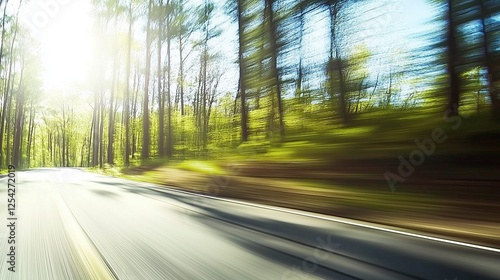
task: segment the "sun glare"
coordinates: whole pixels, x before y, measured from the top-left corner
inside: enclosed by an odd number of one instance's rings
[[[91,20],[84,0],[78,3],[60,10],[60,14],[40,33],[38,38],[41,44],[41,51],[43,66],[43,74],[44,88],[49,90],[64,88],[76,83],[82,82],[85,78],[87,66],[91,55],[91,34],[90,36]]]

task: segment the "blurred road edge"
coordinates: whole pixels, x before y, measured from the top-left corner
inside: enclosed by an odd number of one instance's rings
[[[68,237],[71,241],[76,249],[76,254],[82,262],[83,267],[90,276],[94,279],[100,280],[111,279],[118,279],[90,239],[72,215],[70,210],[60,194],[56,197],[57,203],[57,209],[58,209]]]

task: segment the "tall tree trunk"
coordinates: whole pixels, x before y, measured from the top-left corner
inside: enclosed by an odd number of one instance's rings
[[[6,116],[7,114],[6,121],[6,131],[7,129],[6,136],[6,146],[5,150],[7,151],[6,154],[6,162],[12,161],[11,160],[11,149],[10,142],[11,136],[10,138],[11,132],[11,118],[12,104],[13,94],[10,94],[8,100],[7,111]],[[12,88],[10,88],[9,91],[12,91]]]
[[[67,146],[66,139],[66,109],[65,105],[63,105],[62,110],[62,122],[60,128],[61,126],[61,132],[62,144],[61,151],[62,157],[61,155],[62,161],[62,165],[63,167],[67,166],[66,159],[66,144]]]
[[[90,132],[88,136],[88,140],[87,155],[87,167],[90,167],[91,165],[91,160],[90,162],[91,157],[92,143],[92,137],[94,129],[94,119],[92,119],[91,127]]]
[[[168,113],[167,118],[168,129],[167,130],[167,150],[166,152],[168,157],[172,157],[174,144],[173,141],[172,113],[171,82],[171,28],[172,14],[170,8],[167,17],[167,25],[166,25],[168,37],[167,38],[167,79],[166,84]],[[167,0],[167,6],[170,6],[170,0]]]
[[[183,48],[183,44],[182,40],[183,38],[182,34],[183,33],[179,34],[179,77],[180,97],[180,110],[181,116],[184,116],[184,67]]]
[[[490,39],[491,34],[487,31],[486,21],[487,13],[485,5],[485,0],[480,0],[481,25],[482,37],[482,42],[484,55],[485,65],[487,73],[488,91],[490,97],[491,103],[492,112],[495,118],[500,119],[500,107],[499,90],[494,87],[495,82],[493,77],[494,73],[493,58],[490,51],[489,46],[489,42],[494,41]],[[478,109],[479,107],[479,101],[478,103]]]
[[[265,14],[266,16],[269,35],[269,39],[271,54],[271,63],[270,68],[271,71],[272,85],[275,89],[276,96],[278,109],[279,127],[280,136],[281,140],[284,140],[285,132],[283,112],[282,96],[281,89],[281,82],[278,69],[277,60],[278,56],[277,35],[277,26],[273,9],[274,0],[265,0]]]
[[[300,4],[299,25],[298,43],[299,47],[298,52],[299,50],[299,61],[296,86],[295,94],[295,98],[299,99],[302,98],[302,94],[303,72],[303,62],[302,60],[303,56],[302,52],[303,48],[302,45],[304,30],[304,6],[305,4],[301,2]]]
[[[28,137],[26,153],[27,155],[27,160],[26,164],[27,168],[30,168],[31,164],[31,152],[34,151],[34,147],[32,147],[33,142],[34,128],[35,128],[34,123],[34,114],[35,116],[34,108],[33,99],[30,104],[29,122],[28,127]]]
[[[132,12],[132,6],[133,0],[130,0],[129,4],[128,15],[129,24],[128,29],[127,55],[126,74],[126,83],[124,103],[125,132],[125,147],[124,162],[125,166],[129,166],[130,162],[130,83],[131,61],[131,56],[132,34],[132,27],[133,23]]]
[[[87,138],[85,137],[83,142],[82,143],[80,158],[80,165],[78,166],[83,167],[84,165],[83,166],[84,157],[85,145],[87,141]],[[42,153],[43,154],[43,150]],[[43,157],[43,155],[41,156]],[[42,145],[43,147],[43,144]]]
[[[207,96],[208,92],[207,87],[207,72],[208,48],[207,43],[208,45],[208,40],[207,40],[206,39],[203,54],[203,63],[202,67],[203,71],[202,75],[203,75],[201,95],[202,100],[201,101],[201,114],[200,122],[199,126],[201,131],[201,138],[203,150],[205,153],[207,141],[207,136],[208,132],[206,131],[205,122],[206,118],[207,100]],[[206,38],[208,39],[208,31],[207,32],[207,36]]]
[[[99,107],[99,102],[98,91],[96,90],[94,94],[93,120],[92,133],[92,167],[96,167],[98,165],[99,161]]]
[[[133,89],[132,112],[132,118],[134,121],[132,125],[132,147],[131,145],[132,153],[132,158],[135,158],[135,155],[138,149],[137,146],[138,145],[139,133],[137,126],[137,122],[136,122],[139,104],[139,100],[138,102],[139,97],[140,77],[138,68],[137,66],[134,72],[134,81],[132,89]]]
[[[4,89],[3,99],[2,110],[2,114],[0,128],[0,149],[4,150],[3,149],[4,135],[5,126],[8,125],[7,121],[7,117],[10,111],[9,104],[9,100],[11,100],[10,91],[10,84],[12,72],[12,62],[10,62],[9,65],[8,75],[6,85]],[[0,166],[3,166],[3,160],[4,156],[3,151],[0,156]],[[10,60],[14,60],[12,52]],[[6,157],[5,160],[8,161],[8,157]],[[6,150],[8,150],[8,146],[7,148]]]
[[[103,169],[104,149],[104,128],[105,110],[104,97],[104,93],[101,89],[100,92],[100,116],[99,137],[99,167]]]
[[[66,158],[67,166],[73,166],[71,160],[70,162],[70,158],[72,158],[72,156],[70,152],[70,143],[71,145],[70,138],[70,137],[67,133],[66,138],[66,144],[67,142],[66,149],[67,149],[66,152]]]
[[[5,4],[3,12],[2,25],[2,32],[0,46],[0,65],[1,65],[3,57],[3,52],[5,35],[6,31],[5,26],[5,22],[7,17],[6,12],[8,4],[8,0],[7,0]],[[1,4],[4,1],[0,1],[0,6]]]
[[[22,138],[24,127],[24,110],[25,94],[22,82],[19,82],[19,89],[16,95],[16,102],[14,131],[13,152],[13,158],[12,162],[13,162],[15,166],[22,167]],[[22,72],[21,74],[21,81],[22,79]],[[24,64],[23,67],[22,69],[24,69]]]
[[[47,133],[47,150],[49,154],[49,158],[51,165],[52,163],[52,159],[53,161],[52,154],[52,134],[51,130],[48,130]]]
[[[110,103],[109,107],[108,130],[107,158],[107,162],[110,166],[114,164],[114,151],[115,127],[115,115],[116,109],[115,107],[118,102],[117,101],[115,105],[115,93],[117,90],[118,61],[116,53],[113,59],[113,73],[111,89]],[[116,25],[116,17],[115,19],[115,27]]]
[[[6,18],[6,13],[8,1],[6,1],[3,12],[2,25],[2,31],[0,45],[0,66],[3,70],[2,64],[4,53],[4,47],[6,28],[5,24]],[[4,95],[2,107],[1,116],[1,121],[2,121],[0,133],[0,149],[2,149],[3,135],[3,131],[4,127],[3,127],[5,120],[5,109],[7,97],[6,96],[7,92],[8,91],[4,90],[3,95]],[[0,154],[0,166],[4,166],[2,164],[2,160],[3,154]],[[0,0],[0,7],[3,1]]]
[[[145,81],[144,89],[143,110],[143,139],[141,155],[141,159],[145,160],[149,158],[150,134],[149,108],[149,86],[150,74],[151,54],[150,50],[151,44],[151,29],[150,31],[151,20],[152,0],[149,0],[148,9],[148,15],[146,31],[146,58]]]
[[[60,137],[62,144],[60,147],[61,159],[61,165],[62,167],[66,167],[67,166],[66,163],[66,139],[64,129],[62,123],[61,125],[61,133]]]
[[[114,140],[114,111],[115,113],[114,106],[115,85],[116,83],[116,67],[117,69],[116,62],[116,56],[115,58],[113,74],[113,78],[111,91],[109,111],[108,128],[108,134],[107,155],[107,162],[110,166],[114,164],[114,152],[113,148]]]
[[[163,22],[163,10],[162,10],[163,1],[161,0],[159,2],[160,15],[158,19],[158,29],[157,52],[157,76],[158,98],[158,105],[159,109],[158,118],[158,153],[160,157],[165,157],[165,147],[164,149],[165,139],[164,131],[165,125],[165,93],[162,89],[162,64],[161,53],[163,34],[163,30],[162,26]],[[170,35],[167,30],[168,37]],[[168,7],[168,1],[167,4]]]
[[[23,81],[23,77],[25,66],[25,60],[23,56],[21,63],[21,70],[16,97],[15,105],[16,105],[15,111],[14,130],[14,134],[12,160],[15,166],[22,167],[22,139],[24,128],[25,104],[25,87]]]
[[[448,7],[447,16],[447,38],[446,42],[447,48],[447,64],[449,79],[449,99],[447,111],[449,112],[449,115],[457,115],[459,111],[460,83],[460,79],[459,74],[457,70],[456,64],[458,60],[457,40],[456,35],[456,26],[454,20],[454,13],[453,4],[454,4],[452,0],[448,0],[447,3]]]
[[[16,108],[15,117],[16,115],[14,130],[13,154],[13,158],[12,162],[13,162],[15,166],[22,167],[21,163],[22,153],[21,145],[22,141],[22,137],[24,126],[24,92],[19,92],[16,96]]]
[[[221,75],[219,75],[218,72],[211,82],[213,85],[210,91],[210,94],[208,102],[208,107],[206,121],[205,123],[206,131],[209,131],[209,126],[212,109],[215,99],[217,93],[217,89],[220,81]]]
[[[11,41],[10,48],[10,57],[8,74],[6,86],[4,94],[4,102],[2,108],[2,117],[0,127],[0,149],[3,149],[3,145],[5,125],[9,126],[8,125],[6,117],[9,116],[8,114],[10,111],[10,106],[8,106],[12,99],[10,95],[11,89],[11,83],[13,79],[12,74],[12,70],[14,59],[15,59],[14,54],[14,45],[17,35],[18,17],[16,17],[16,21],[14,29],[14,33]],[[6,161],[10,160],[9,159],[9,153],[10,151],[8,146],[9,140],[7,135],[7,146],[6,151],[7,149]],[[4,34],[5,30],[3,28],[2,39],[2,52],[0,55],[0,57],[3,57],[3,44]],[[3,153],[0,157],[0,166],[3,166]],[[4,17],[3,21],[5,21],[5,8],[4,11]],[[7,2],[4,4],[7,6]],[[9,102],[6,101],[9,100]]]
[[[347,109],[347,100],[346,102],[347,95],[346,84],[344,74],[344,69],[343,60],[340,53],[340,48],[337,36],[337,27],[339,7],[340,3],[336,0],[332,0],[328,6],[330,14],[330,59],[329,66],[330,86],[331,94],[334,95],[334,91],[335,75],[338,80],[338,89],[339,93],[338,100],[338,104],[339,114],[343,124],[345,125],[349,123],[349,115]]]
[[[246,64],[244,58],[245,47],[244,38],[245,33],[244,28],[245,26],[243,16],[243,0],[238,0],[237,6],[238,20],[238,35],[239,47],[238,51],[239,73],[239,89],[241,112],[241,141],[244,142],[248,141],[248,120],[246,100],[246,74],[245,76]]]
[[[179,55],[179,62],[178,81],[180,93],[180,110],[181,128],[180,137],[181,145],[184,147],[185,146],[185,121],[184,114],[185,116],[184,107],[184,61],[183,50],[184,46],[183,42],[184,36],[184,32],[183,28],[184,26],[183,15],[182,15],[184,11],[181,10],[179,11],[180,15],[179,20],[180,31],[178,35]],[[179,5],[182,10],[183,1],[180,1]],[[184,148],[182,150],[182,154],[184,157]]]

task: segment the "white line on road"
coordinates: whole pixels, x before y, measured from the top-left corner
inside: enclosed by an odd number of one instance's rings
[[[92,279],[117,279],[116,275],[112,272],[110,267],[106,263],[104,259],[97,250],[95,245],[86,234],[71,213],[71,211],[59,192],[55,197],[56,201],[55,201],[62,221],[64,225],[68,235],[71,239],[77,251],[76,251],[86,271],[91,275]]]
[[[402,235],[445,243],[488,251],[500,253],[500,249],[457,241],[441,238],[412,233],[371,225],[355,222],[333,217],[327,217],[301,211],[259,204],[212,196],[179,190],[162,186],[158,186],[154,185],[155,190],[165,191],[161,189],[167,189],[170,191],[175,191],[191,195],[233,203],[265,209],[278,211],[291,214],[299,215],[307,217],[325,220],[360,227],[372,229]],[[146,186],[148,188],[152,188],[147,186]]]
[[[307,212],[272,206],[265,205],[254,203],[212,196],[185,191],[151,183],[138,182],[125,179],[108,176],[94,173],[94,175],[100,176],[108,178],[120,179],[129,183],[133,183],[136,185],[141,185],[146,188],[152,189],[163,192],[178,192],[191,195],[212,199],[248,206],[271,210],[313,218],[325,220],[349,225],[386,232],[423,239],[466,247],[498,253],[500,253],[500,249],[458,241],[412,233],[399,230],[391,229],[359,222],[350,221],[346,219],[338,218],[331,216],[328,217]]]

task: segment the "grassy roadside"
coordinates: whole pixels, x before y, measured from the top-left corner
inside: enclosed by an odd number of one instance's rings
[[[394,192],[389,189],[381,173],[385,166],[381,165],[374,167],[372,163],[350,161],[348,165],[327,163],[320,164],[279,162],[237,161],[187,161],[183,162],[151,167],[111,168],[100,170],[101,173],[143,182],[150,182],[165,186],[199,193],[303,210],[411,229],[436,235],[491,246],[500,246],[500,219],[491,213],[498,213],[500,207],[491,194],[481,195],[492,191],[498,181],[494,180],[478,185],[474,177],[491,178],[492,170],[481,169],[476,171],[465,168],[453,167],[444,172],[435,172],[435,166],[431,164],[419,171],[419,176],[409,180]],[[372,167],[356,168],[363,164]],[[460,179],[456,179],[457,172],[461,174]]]

